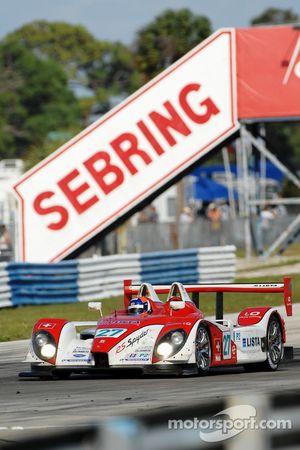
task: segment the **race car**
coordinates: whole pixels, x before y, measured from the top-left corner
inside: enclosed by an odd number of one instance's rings
[[[155,373],[194,374],[205,375],[214,367],[243,365],[246,371],[268,370],[273,371],[277,369],[283,356],[283,346],[286,341],[285,323],[276,307],[267,306],[246,308],[239,313],[236,323],[223,319],[223,294],[237,292],[242,294],[246,292],[257,293],[283,293],[287,316],[292,315],[291,278],[285,278],[282,283],[184,285],[178,282],[168,286],[153,286],[148,283],[143,283],[139,286],[132,285],[130,280],[124,281],[124,308],[102,318],[101,302],[89,302],[89,307],[101,313],[100,320],[93,322],[72,322],[62,319],[48,318],[38,320],[33,329],[29,351],[25,361],[31,363],[31,372],[20,372],[20,376],[27,376],[45,378],[67,378],[73,373],[93,373],[113,370],[136,369],[148,374]],[[196,304],[197,296],[204,292],[216,292],[216,319],[206,318]],[[168,294],[165,303],[158,296],[162,294]]]

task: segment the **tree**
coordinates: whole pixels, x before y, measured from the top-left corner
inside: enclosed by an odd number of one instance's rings
[[[211,34],[211,25],[209,20],[205,17],[201,16],[197,16],[187,9],[182,9],[177,11],[168,10],[159,16],[152,22],[144,28],[138,32],[136,41],[134,47],[135,47],[136,61],[138,69],[143,75],[145,82],[170,65]]]
[[[100,58],[91,62],[90,66],[87,69],[87,74],[89,86],[96,92],[100,89],[112,94],[125,93],[130,93],[140,87],[138,75],[135,68],[134,58],[132,53],[124,44],[118,43],[107,43]]]
[[[15,157],[21,157],[25,155],[27,149],[32,145],[41,145],[50,131],[64,129],[79,123],[79,110],[75,98],[67,87],[67,79],[62,69],[55,62],[48,60],[44,61],[38,58],[21,44],[11,40],[3,42],[0,46],[0,72],[1,76],[0,85],[0,158]]]
[[[134,61],[132,53],[126,46],[120,43],[112,43],[104,41],[99,41],[82,26],[59,22],[36,21],[25,25],[13,33],[8,36],[8,39],[16,40],[21,40],[24,45],[31,50],[41,59],[49,58],[60,64],[64,69],[69,79],[75,79],[84,85],[92,89],[96,93],[99,88],[106,91],[106,98],[112,92],[116,93],[125,92],[132,92],[136,86],[135,80],[137,75],[134,72]]]
[[[83,26],[77,25],[73,25],[63,22],[34,21],[23,26],[14,32],[8,35],[7,40],[21,41],[24,46],[34,52],[36,56],[41,59],[45,59],[49,58],[63,66],[70,78],[75,77],[79,69],[88,66],[92,62],[100,58],[103,52],[105,45],[95,39]]]
[[[252,25],[263,24],[272,24],[277,25],[275,24],[295,23],[299,21],[299,16],[290,9],[286,9],[268,8],[263,13],[256,17],[252,19],[251,23]]]

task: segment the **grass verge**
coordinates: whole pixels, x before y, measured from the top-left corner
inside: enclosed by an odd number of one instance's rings
[[[28,306],[0,309],[0,341],[5,341],[23,339],[29,338],[34,324],[38,319],[51,317],[62,318],[73,321],[96,321],[98,317],[97,311],[88,311],[87,303],[82,303]],[[272,306],[283,305],[283,295],[279,294],[258,294],[246,293],[242,294],[232,293],[224,294],[224,313],[237,312],[246,307],[255,306]],[[213,315],[215,312],[215,294],[201,294],[200,303],[200,309],[207,315]],[[123,296],[102,300],[104,316],[116,309],[121,309],[123,306]],[[300,301],[296,294],[300,288],[300,275],[296,275],[292,277],[293,285],[294,302]],[[262,282],[281,281],[280,277],[270,277],[266,280],[260,279],[248,279],[238,278],[235,282]]]

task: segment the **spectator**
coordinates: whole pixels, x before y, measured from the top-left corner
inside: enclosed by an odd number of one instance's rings
[[[145,209],[144,209],[140,211],[138,217],[138,223],[147,223],[148,221],[148,217],[147,213]]]
[[[11,238],[9,233],[5,225],[1,223],[0,228],[0,250],[11,250],[11,246],[12,246],[11,242]]]
[[[194,219],[192,210],[189,206],[185,206],[183,209],[182,213],[180,215],[179,222],[183,224],[187,224],[192,223]]]
[[[222,213],[220,208],[213,202],[211,203],[210,203],[207,209],[207,214],[206,212],[207,217],[210,222],[210,226],[212,239],[212,245],[220,245],[221,239],[221,223]]]
[[[188,206],[185,206],[182,211],[179,218],[179,248],[185,248],[187,245],[189,239],[190,233],[190,227],[193,221],[194,221],[194,217],[192,209]]]
[[[266,205],[263,210],[262,210],[260,215],[262,220],[261,224],[263,230],[269,230],[272,222],[273,221],[275,217],[275,213],[273,209],[268,205]]]
[[[153,223],[157,223],[158,221],[158,214],[155,206],[154,205],[150,205],[149,207],[148,218],[149,222]]]

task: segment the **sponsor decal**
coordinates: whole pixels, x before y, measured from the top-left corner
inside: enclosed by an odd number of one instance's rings
[[[133,338],[129,338],[127,347],[133,346],[134,344],[138,344],[140,340],[146,336],[148,334],[149,330],[149,329],[142,331],[139,335]]]
[[[62,359],[62,362],[67,362],[69,363],[74,362],[78,363],[79,361],[78,359],[74,358],[71,358],[67,359]],[[80,362],[90,363],[91,361],[91,359],[89,358],[83,358],[85,359],[80,359]]]
[[[261,338],[257,337],[249,337],[247,338],[243,338],[242,341],[242,346],[243,348],[248,347],[255,347],[260,346],[261,342]]]
[[[125,328],[101,328],[103,329],[99,329],[96,331],[95,338],[103,337],[110,338],[116,338],[120,336],[126,332],[128,330]]]
[[[126,348],[126,344],[124,343],[120,345],[119,345],[116,350],[116,353],[120,353],[121,352]]]
[[[76,358],[85,358],[86,356],[86,354],[80,353],[73,353],[73,356]]]
[[[244,315],[246,317],[256,317],[260,316],[261,312],[259,311],[253,311],[249,312],[247,310]]]
[[[220,339],[214,339],[216,352],[219,353],[220,353],[221,349],[221,343]]]
[[[262,288],[264,287],[268,288],[272,288],[281,287],[281,284],[271,283],[273,284],[254,284],[254,287]]]
[[[147,335],[148,335],[149,329],[148,329],[146,330],[145,330],[139,335],[133,338],[129,338],[126,342],[124,342],[118,346],[117,346],[116,350],[116,354],[118,354],[125,350],[127,348],[134,345],[134,344],[138,344],[141,339]],[[140,351],[147,351],[151,350],[151,346],[149,347],[144,347],[144,349],[143,350],[141,349]]]
[[[241,339],[241,333],[236,331],[234,333],[234,341],[235,341],[239,342]]]
[[[103,319],[98,322],[100,324],[116,324],[114,325],[130,324],[139,325],[140,323],[140,321],[139,320],[123,319]]]
[[[56,325],[56,323],[41,323],[38,327],[38,329],[53,329]]]
[[[140,352],[131,353],[126,355],[121,361],[143,361],[145,362],[150,360],[150,352],[148,351],[144,352],[142,351],[138,351]]]
[[[84,347],[75,347],[75,350],[74,348],[73,353],[84,353],[86,354],[90,352],[90,350],[88,348]]]

